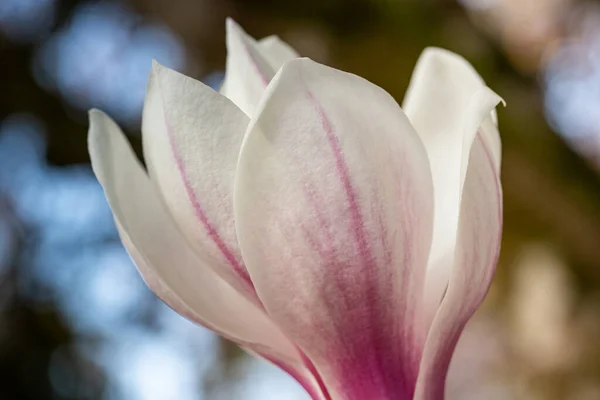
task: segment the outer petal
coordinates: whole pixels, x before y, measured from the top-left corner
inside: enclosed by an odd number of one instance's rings
[[[420,352],[411,328],[419,312],[416,304],[420,298],[424,268],[427,261],[432,225],[432,190],[430,173],[424,148],[409,122],[396,103],[385,91],[358,77],[317,64],[307,59],[297,59],[286,63],[268,87],[257,117],[247,134],[238,165],[234,201],[238,238],[256,289],[269,314],[314,363],[334,399],[410,399],[414,389]]]
[[[155,181],[168,208],[180,230],[184,233],[194,249],[209,261],[209,265],[223,278],[242,293],[259,304],[238,248],[233,218],[232,202],[233,181],[239,151],[248,120],[245,114],[226,98],[199,82],[155,63],[148,86],[142,124],[144,151],[151,178]]]
[[[165,209],[151,182],[136,158],[121,131],[111,119],[99,111],[92,111],[90,115],[91,123],[89,142],[93,168],[103,187],[112,209],[123,242],[148,286],[166,303],[181,315],[220,334],[280,367],[298,380],[314,400],[324,399],[317,382],[310,371],[305,367],[302,356],[294,346],[262,311],[241,295],[206,266],[207,261],[201,258],[191,249]]]
[[[495,107],[502,99],[489,89],[470,64],[460,56],[445,50],[431,48],[424,51],[417,64],[404,103],[404,110],[422,139],[427,149],[432,171],[435,195],[434,232],[426,283],[426,329],[433,318],[447,287],[449,277],[452,269],[455,249],[462,188],[467,171],[467,165],[472,144],[478,129],[489,150],[496,169],[500,167],[500,141],[495,121]]]
[[[500,247],[502,223],[502,197],[498,171],[492,154],[480,133],[477,137],[470,152],[469,165],[463,191],[455,261],[446,294],[431,327],[424,352],[415,399],[420,400],[443,400],[446,375],[453,352],[463,328],[479,306],[488,290],[494,274]]]
[[[231,100],[243,111],[252,118],[265,88],[273,77],[279,66],[282,55],[281,45],[264,44],[260,45],[251,37],[245,33],[230,17],[227,21],[227,51],[226,76],[220,92]],[[262,51],[260,47],[264,47],[268,51]]]
[[[210,261],[200,257],[191,249],[165,209],[150,180],[137,160],[121,131],[111,119],[99,111],[91,111],[90,116],[91,124],[89,138],[90,151],[94,172],[103,186],[124,243],[147,283],[161,298],[178,312],[196,322],[206,326],[238,342],[260,348],[268,348],[284,361],[298,358],[296,350],[261,309],[251,303],[205,265]]]

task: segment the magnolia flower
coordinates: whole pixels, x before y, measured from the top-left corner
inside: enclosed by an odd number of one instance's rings
[[[460,333],[483,299],[494,274],[501,234],[502,204],[499,178],[500,143],[494,110],[501,99],[487,87],[475,71],[463,58],[442,49],[427,48],[418,62],[402,109],[383,89],[359,77],[301,58],[276,36],[255,42],[232,21],[227,22],[227,74],[221,92],[155,63],[148,84],[142,127],[146,173],[117,125],[100,111],[90,111],[89,147],[94,170],[110,203],[123,242],[149,287],[174,310],[289,372],[315,400],[442,400],[447,369]]]

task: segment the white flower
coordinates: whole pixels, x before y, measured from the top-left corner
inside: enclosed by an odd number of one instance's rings
[[[227,75],[221,93],[155,63],[149,81],[142,126],[147,174],[116,124],[100,111],[92,111],[89,144],[94,171],[104,187],[123,241],[149,287],[177,312],[233,341],[286,370],[302,384],[314,399],[353,400],[442,399],[447,368],[460,333],[483,299],[494,274],[501,236],[502,204],[499,176],[500,144],[494,109],[501,100],[464,59],[448,51],[430,48],[419,59],[402,110],[388,93],[362,78],[303,59],[275,36],[256,42],[232,21],[228,21]]]

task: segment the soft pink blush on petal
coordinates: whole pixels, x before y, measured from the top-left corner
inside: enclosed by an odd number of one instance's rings
[[[373,238],[370,238],[361,207],[358,203],[358,195],[351,180],[349,168],[340,145],[339,140],[325,112],[311,92],[307,91],[307,97],[314,107],[321,120],[322,127],[334,157],[337,174],[346,196],[348,206],[350,223],[349,222],[350,241],[354,241],[357,251],[357,265],[347,264],[346,268],[361,268],[366,275],[376,274],[379,268],[377,258],[373,253],[372,242]],[[332,251],[335,239],[328,235],[324,248],[317,249],[325,261],[325,265],[340,267],[339,255]],[[357,359],[366,360],[370,358],[369,352],[379,353],[385,351],[387,338],[379,337],[375,334],[372,342],[364,347],[365,353],[357,355]],[[383,244],[384,259],[387,267],[391,267],[393,250],[389,246],[385,224],[380,224],[376,236],[380,236]],[[310,197],[310,202],[315,205],[315,214],[320,215],[319,221],[320,228],[327,232],[331,232],[334,228],[323,218],[323,212],[313,190],[309,190],[306,194]],[[349,379],[350,384],[355,383],[356,387],[348,386],[346,390],[354,396],[363,396],[364,389],[360,380],[360,375],[355,375],[356,380]],[[347,365],[342,367],[340,374],[350,376],[357,373],[357,365]],[[377,304],[378,286],[367,287],[367,296],[373,302]],[[374,330],[384,330],[382,321],[372,321]],[[399,392],[405,393],[410,392],[409,383],[401,384]],[[407,253],[404,262],[410,263],[411,254]],[[397,378],[411,374],[404,371],[396,376]],[[311,234],[311,228],[306,228],[307,239]],[[405,248],[410,249],[411,243],[406,241]],[[381,370],[387,370],[388,366],[380,365]],[[407,287],[399,287],[399,291],[406,291]],[[374,307],[386,307],[381,304]],[[404,332],[406,336],[411,332]],[[337,350],[342,353],[345,350]],[[393,372],[392,368],[387,372]],[[335,352],[332,358],[336,357]],[[378,220],[381,221],[380,214]],[[397,310],[402,312],[407,310]]]
[[[297,53],[289,46],[276,37],[269,37],[257,42],[251,37],[232,19],[227,19],[227,48],[228,52],[226,76],[220,92],[230,99],[248,115],[252,116],[267,86],[277,71],[285,61],[298,57]],[[304,356],[304,363],[314,376],[326,398],[328,398],[327,391],[318,373],[309,359]]]
[[[313,362],[334,400],[411,399],[417,377],[420,352],[412,326],[417,314],[432,228],[433,191],[425,151],[410,124],[394,100],[381,89],[362,79],[303,59],[287,62],[268,87],[254,125],[250,128],[243,146],[236,180],[234,201],[239,242],[252,279],[268,313]]]

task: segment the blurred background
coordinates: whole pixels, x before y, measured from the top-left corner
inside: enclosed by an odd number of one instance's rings
[[[304,55],[371,80],[401,100],[419,53],[427,45],[443,46],[466,56],[509,105],[498,112],[503,142],[503,179],[505,195],[505,234],[498,275],[485,304],[467,328],[454,359],[448,385],[449,400],[563,399],[600,400],[600,43],[600,1],[586,0],[105,0],[0,0],[0,400],[73,400],[86,399],[165,400],[236,399],[285,400],[308,399],[295,382],[271,366],[248,357],[232,345],[177,316],[147,290],[119,242],[107,204],[90,168],[86,147],[87,108],[103,108],[124,126],[135,148],[140,150],[140,112],[152,58],[218,88],[222,78],[225,58],[225,17],[232,16],[255,38],[277,33]]]

